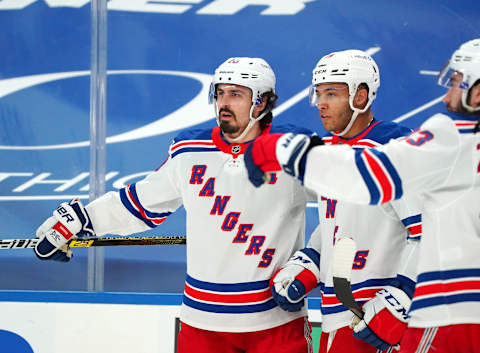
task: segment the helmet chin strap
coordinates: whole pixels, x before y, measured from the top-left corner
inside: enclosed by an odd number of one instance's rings
[[[352,117],[351,118],[348,124],[343,131],[339,132],[335,132],[331,134],[341,137],[348,133],[352,127],[356,119],[360,113],[364,113],[370,107],[372,100],[369,99],[369,100],[365,107],[362,109],[355,108],[353,104],[353,97],[352,95],[349,101],[350,106],[353,111]]]
[[[232,142],[237,142],[245,137],[247,133],[248,133],[255,123],[259,121],[269,112],[268,110],[262,113],[259,117],[255,118],[252,116],[255,105],[252,104],[252,106],[250,110],[249,118],[249,122],[248,124],[243,131],[238,137],[231,139]],[[218,125],[220,126],[219,112],[217,103],[215,101],[214,103],[214,108],[217,124]]]
[[[480,105],[476,107],[474,107],[470,106],[467,102],[467,98],[468,96],[469,90],[463,90],[461,100],[462,100],[462,104],[465,109],[471,113],[473,113],[477,111],[480,111]],[[472,89],[471,87],[470,89]]]
[[[245,128],[244,130],[238,137],[231,139],[231,141],[236,142],[237,142],[244,138],[246,135],[256,122],[260,121],[268,112],[268,110],[262,113],[259,117],[255,118],[252,116],[255,105],[252,104],[252,106],[250,110],[250,114],[249,116],[250,120],[248,124]]]
[[[339,132],[335,132],[332,134],[341,137],[348,133],[351,128],[353,125],[361,110],[355,109],[350,120],[350,121],[343,131]]]

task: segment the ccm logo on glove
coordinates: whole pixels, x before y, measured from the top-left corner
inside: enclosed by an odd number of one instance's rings
[[[386,301],[391,305],[391,309],[395,310],[398,314],[397,318],[404,321],[405,322],[408,320],[409,316],[407,312],[407,310],[389,291],[385,289],[381,289],[381,290],[377,292],[377,295],[383,297],[385,301]]]

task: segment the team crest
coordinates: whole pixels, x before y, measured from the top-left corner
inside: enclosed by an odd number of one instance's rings
[[[239,154],[241,150],[241,146],[239,145],[233,145],[231,148],[231,152],[234,154]]]

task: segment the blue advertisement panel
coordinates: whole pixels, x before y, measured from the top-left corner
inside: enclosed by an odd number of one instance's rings
[[[140,179],[160,165],[166,159],[169,144],[180,131],[187,128],[215,126],[214,109],[206,100],[213,70],[227,58],[234,56],[262,57],[270,63],[276,74],[279,99],[274,114],[274,124],[293,123],[324,133],[317,109],[308,105],[307,93],[314,64],[328,52],[353,48],[365,50],[373,56],[380,68],[381,85],[372,109],[377,119],[400,121],[413,129],[439,108],[445,90],[436,84],[436,74],[453,50],[462,42],[480,36],[480,14],[477,1],[431,0],[420,1],[288,0],[109,0],[108,5],[107,161],[106,191],[116,190]],[[0,0],[0,127],[0,239],[33,238],[37,227],[49,216],[59,203],[77,197],[88,203],[89,162],[90,70],[90,0]],[[185,246],[153,246],[149,247],[114,247],[105,249],[105,291],[182,292],[185,273]],[[74,259],[67,264],[39,262],[30,249],[20,250],[0,250],[1,275],[0,289],[67,290],[85,290],[87,286],[87,249],[75,249]],[[185,235],[185,212],[181,208],[159,227],[144,235]],[[318,221],[314,205],[308,208],[307,233],[311,233]]]

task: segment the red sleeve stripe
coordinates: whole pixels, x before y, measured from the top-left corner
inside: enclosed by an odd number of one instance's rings
[[[410,236],[417,236],[422,234],[422,225],[420,224],[416,225],[414,225],[407,228],[409,232]]]
[[[388,174],[382,167],[382,165],[374,155],[367,149],[365,149],[362,154],[370,171],[370,173],[382,192],[381,203],[389,202],[393,199],[394,193],[393,191],[394,185]]]
[[[164,222],[167,217],[155,218],[148,217],[143,207],[136,201],[131,192],[130,187],[132,185],[128,185],[126,189],[128,199],[133,207],[138,211],[143,218],[157,225],[162,224],[160,223]]]

